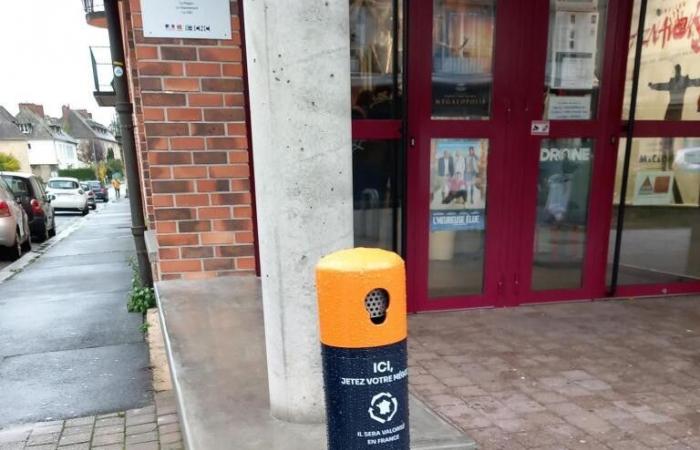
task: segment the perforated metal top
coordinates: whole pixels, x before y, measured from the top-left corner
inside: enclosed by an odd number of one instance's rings
[[[376,319],[385,317],[388,306],[389,299],[388,292],[383,289],[374,289],[365,297],[365,307],[369,314],[371,319]]]

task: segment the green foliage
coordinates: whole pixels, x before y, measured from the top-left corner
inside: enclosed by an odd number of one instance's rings
[[[150,325],[148,322],[144,322],[140,327],[140,331],[143,333],[149,332],[148,331],[150,327]]]
[[[97,166],[98,180],[104,182],[106,178],[108,169],[107,170],[107,166],[104,161],[100,161]]]
[[[156,306],[156,300],[153,288],[144,286],[139,274],[138,265],[133,258],[128,262],[132,269],[132,287],[128,297],[127,308],[129,312],[137,312],[145,314],[147,310]]]
[[[106,162],[107,171],[107,175],[111,178],[113,174],[120,173],[124,173],[124,165],[122,160],[112,159],[108,159],[107,164]]]
[[[0,153],[0,171],[8,171],[15,172],[21,170],[21,165],[18,159],[11,155],[6,153]]]
[[[109,148],[107,154],[107,160],[113,160],[115,159],[114,150],[111,148]]]
[[[77,168],[73,169],[59,169],[59,176],[64,177],[71,177],[76,178],[81,181],[85,181],[94,180],[96,177],[95,170],[92,168]]]

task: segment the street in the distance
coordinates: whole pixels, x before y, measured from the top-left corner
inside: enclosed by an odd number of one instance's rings
[[[59,234],[66,230],[79,221],[83,219],[83,215],[76,213],[59,212],[55,214],[56,232]],[[96,210],[91,211],[88,217],[100,213],[107,204],[102,203],[98,203]],[[6,259],[0,259],[0,271],[12,264],[13,262]],[[44,244],[44,243],[32,243],[34,251]],[[31,254],[27,253],[19,259],[26,259],[31,257]],[[52,244],[56,238],[52,238],[46,242],[46,244]]]

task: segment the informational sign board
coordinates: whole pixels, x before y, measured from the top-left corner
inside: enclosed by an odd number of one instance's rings
[[[639,171],[636,175],[634,197],[634,205],[669,205],[673,203],[673,196],[672,189],[674,177],[674,173],[670,171]]]
[[[545,120],[541,121],[532,121],[531,126],[531,135],[540,136],[548,136],[550,131],[550,122]]]
[[[201,39],[231,39],[231,21],[230,2],[226,0],[142,0],[142,15],[145,37]]]
[[[568,89],[589,90],[593,88],[595,77],[595,63],[597,47],[598,13],[592,12],[556,11],[552,46],[551,83],[549,87],[559,89]]]
[[[573,96],[564,96],[550,95],[548,99],[548,113],[547,117],[551,120],[591,120],[591,95]]]

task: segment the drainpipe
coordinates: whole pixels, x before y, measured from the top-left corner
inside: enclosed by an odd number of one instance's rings
[[[130,100],[129,93],[122,35],[121,19],[119,13],[118,0],[105,0],[104,5],[110,43],[110,47],[114,78],[113,85],[116,97],[115,108],[120,119],[122,136],[122,148],[126,175],[129,182],[130,193],[129,197],[132,221],[132,233],[134,237],[140,276],[144,286],[153,287],[151,268],[145,241],[145,230],[144,207],[142,193],[142,185],[137,162],[133,118],[133,106]]]

